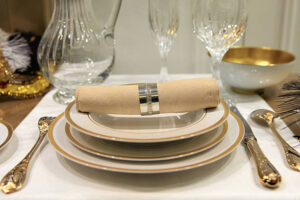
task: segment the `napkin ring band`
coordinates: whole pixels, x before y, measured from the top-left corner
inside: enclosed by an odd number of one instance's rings
[[[160,113],[159,104],[159,98],[158,94],[157,83],[139,83],[138,86],[139,98],[141,115],[149,115],[158,114]]]

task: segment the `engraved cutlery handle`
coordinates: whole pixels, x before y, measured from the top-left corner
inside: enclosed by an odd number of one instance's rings
[[[284,149],[286,158],[288,163],[290,167],[291,168],[297,171],[300,171],[300,154],[284,140],[280,135],[276,129],[274,124],[273,123],[270,127],[272,131],[281,143],[283,148]]]
[[[247,138],[246,137],[246,142],[247,146],[253,157],[256,165],[259,178],[262,184],[268,187],[273,188],[277,187],[280,185],[281,181],[281,176],[277,170],[265,156],[261,150],[255,138],[251,137]]]
[[[50,124],[52,123],[55,118],[53,117],[41,117],[38,122],[39,133],[39,137],[35,144],[25,157],[11,170],[3,177],[0,183],[0,188],[3,192],[7,194],[15,192],[22,188],[24,183],[27,171],[28,165],[32,157],[42,142],[45,136],[47,135]]]
[[[14,192],[22,188],[26,176],[28,165],[32,157],[40,145],[44,138],[46,134],[46,132],[42,132],[44,133],[40,134],[38,139],[35,144],[30,151],[23,159],[22,161],[21,161],[3,177],[0,184],[0,187],[3,192],[7,194]]]

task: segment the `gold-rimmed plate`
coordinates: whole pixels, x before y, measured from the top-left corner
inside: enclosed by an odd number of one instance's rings
[[[218,127],[224,123],[229,113],[229,106],[221,99],[221,103],[215,108],[204,109],[192,112],[184,113],[175,113],[154,115],[150,116],[128,115],[85,113],[77,112],[75,102],[70,103],[65,110],[65,117],[70,125],[74,128],[86,134],[108,140],[119,141],[124,142],[145,143],[164,142],[184,139],[201,135]]]
[[[227,132],[228,124],[226,121],[223,125],[205,134],[195,137],[182,140],[178,140],[169,142],[159,143],[128,143],[105,140],[84,134],[77,130],[71,127],[66,122],[65,128],[65,132],[68,138],[74,145],[83,150],[87,152],[95,155],[113,159],[136,161],[154,161],[174,159],[192,155],[201,152],[210,148],[219,143],[224,137]]]
[[[10,140],[12,136],[13,130],[11,126],[6,122],[2,121],[0,121],[0,150],[6,146]]]
[[[202,166],[216,161],[231,153],[240,143],[244,134],[244,128],[242,122],[235,114],[231,113],[227,119],[228,125],[228,132],[221,142],[206,151],[189,156],[181,158],[163,161],[149,161],[145,162],[139,161],[127,161],[105,158],[88,153],[79,149],[72,144],[67,137],[64,129],[66,121],[62,114],[51,124],[48,135],[50,144],[54,147],[57,152],[66,158],[79,164],[86,166],[109,171],[128,173],[159,173],[180,171]]]

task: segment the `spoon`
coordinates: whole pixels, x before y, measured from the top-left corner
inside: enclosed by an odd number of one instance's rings
[[[39,137],[35,144],[26,156],[11,170],[3,177],[0,183],[0,188],[3,192],[7,194],[15,192],[22,188],[24,183],[27,171],[28,166],[32,157],[42,142],[45,136],[47,135],[49,127],[52,122],[55,118],[53,117],[43,117],[38,120],[39,133]]]
[[[255,121],[261,124],[262,123],[266,125],[270,128],[282,145],[282,146],[284,150],[287,161],[289,165],[293,170],[300,171],[300,153],[299,153],[285,141],[277,131],[274,124],[274,119],[278,117],[279,117],[279,115],[271,111],[264,109],[258,109],[260,110],[253,111],[250,116]]]

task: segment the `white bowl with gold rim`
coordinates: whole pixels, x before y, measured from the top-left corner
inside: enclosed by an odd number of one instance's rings
[[[234,88],[242,90],[250,91],[254,91],[266,88],[277,84],[283,81],[290,73],[293,69],[294,65],[295,57],[294,55],[288,52],[282,50],[265,47],[253,47],[239,46],[235,46],[230,48],[223,58],[223,61],[220,67],[220,71],[221,79]]]

